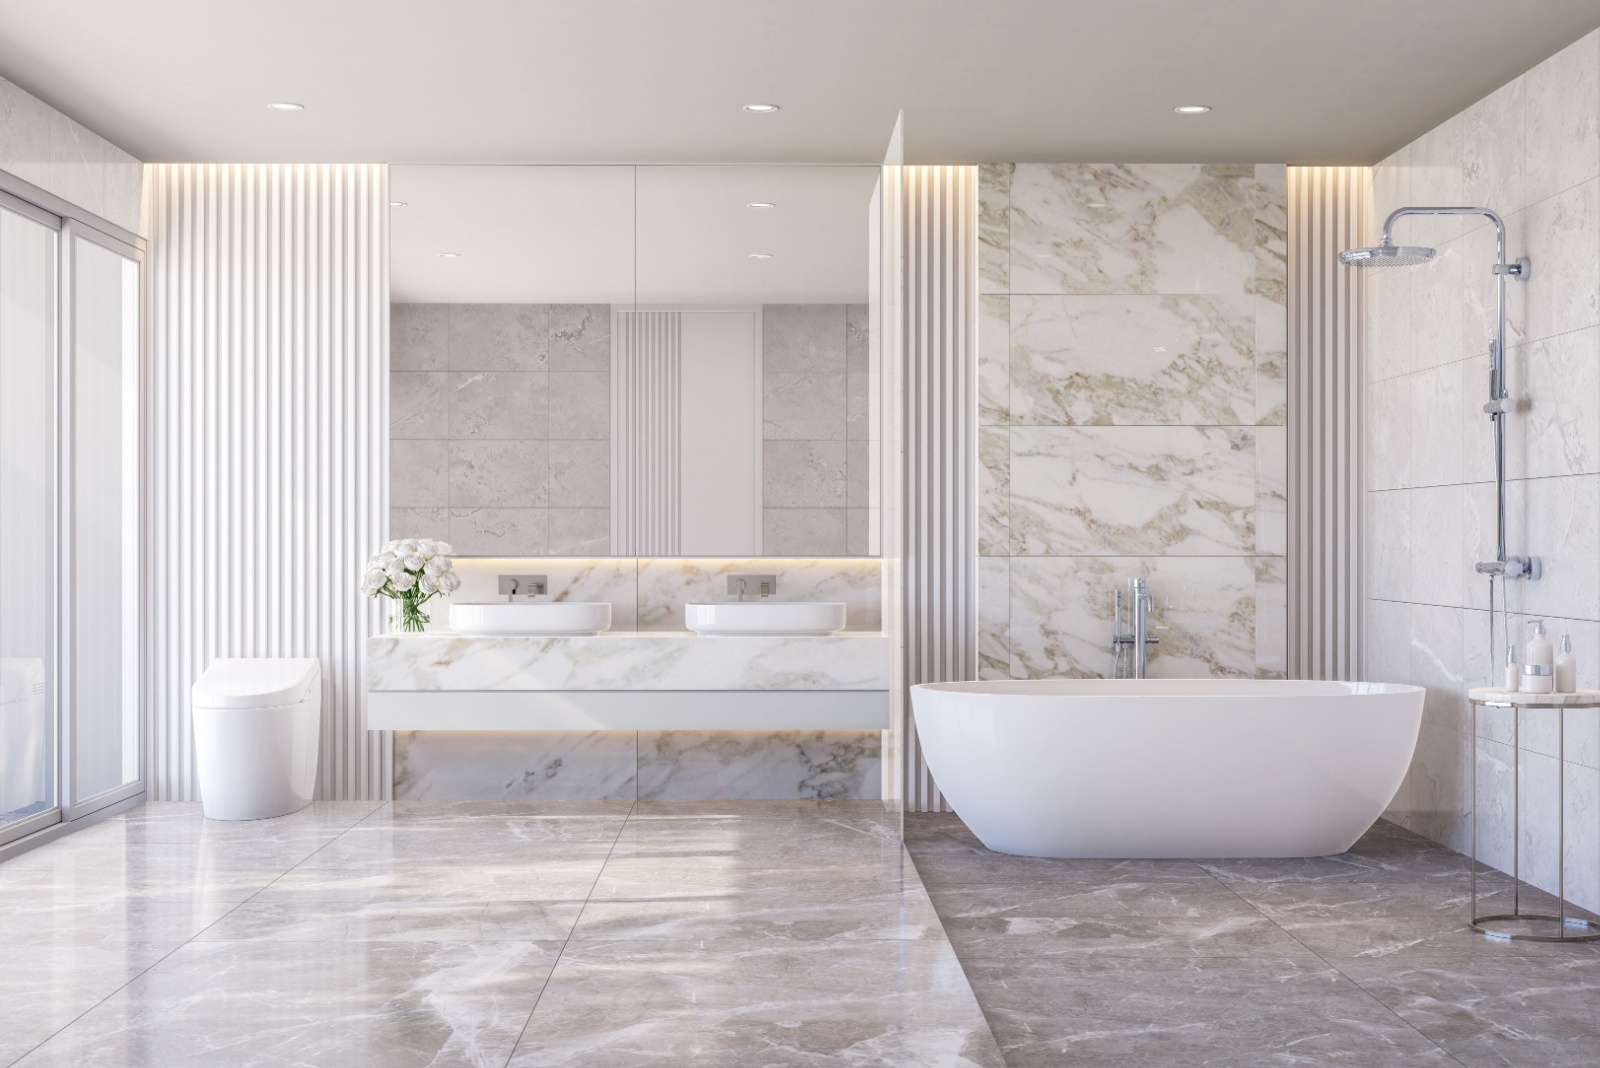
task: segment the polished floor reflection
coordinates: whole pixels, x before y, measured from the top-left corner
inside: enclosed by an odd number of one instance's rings
[[[1492,943],[1466,927],[1470,870],[1466,858],[1382,820],[1346,855],[1305,860],[1159,861],[1063,861],[1014,857],[988,852],[954,814],[907,815],[906,844],[1011,1068],[1306,1065],[1397,1066],[1443,1065],[1590,1068],[1600,1063],[1600,944]],[[1508,911],[1509,879],[1480,877],[1494,911]],[[1548,898],[1524,890],[1523,908],[1548,906]]]
[[[915,869],[898,840],[897,821],[876,803],[399,802],[319,804],[284,819],[241,824],[207,822],[194,805],[150,804],[0,865],[0,1064],[222,1068],[226,1066],[607,1066],[702,1064],[716,1067],[916,1065],[997,1068],[1004,1062]]]

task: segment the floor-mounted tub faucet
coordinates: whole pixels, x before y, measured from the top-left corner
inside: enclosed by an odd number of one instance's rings
[[[1148,657],[1148,645],[1159,644],[1159,638],[1148,634],[1148,613],[1154,607],[1153,598],[1148,594],[1145,579],[1136,578],[1129,581],[1133,631],[1124,634],[1122,621],[1123,605],[1123,592],[1119,589],[1115,594],[1113,643],[1114,651],[1113,678],[1147,679]],[[1131,648],[1131,666],[1125,670],[1123,663],[1123,647]]]

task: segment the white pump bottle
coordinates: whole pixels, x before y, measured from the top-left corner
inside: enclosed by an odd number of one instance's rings
[[[1533,630],[1526,644],[1522,671],[1523,671],[1521,690],[1529,693],[1546,694],[1554,692],[1554,675],[1553,670],[1554,652],[1553,647],[1547,636],[1543,620],[1533,620],[1528,623]]]

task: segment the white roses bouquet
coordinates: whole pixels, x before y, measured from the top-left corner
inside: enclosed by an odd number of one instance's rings
[[[460,586],[460,579],[453,571],[449,556],[453,551],[449,543],[428,539],[403,539],[388,542],[368,561],[362,583],[362,592],[369,597],[385,596],[400,602],[400,628],[406,631],[417,632],[423,631],[430,618],[421,609],[424,604],[436,595],[454,593]]]

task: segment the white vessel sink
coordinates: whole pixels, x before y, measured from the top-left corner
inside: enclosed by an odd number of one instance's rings
[[[846,622],[846,607],[844,603],[828,602],[768,602],[686,604],[685,611],[687,629],[701,635],[712,636],[747,635],[827,635],[843,630]]]
[[[606,603],[560,602],[494,602],[473,604],[451,604],[450,609],[450,624],[453,629],[465,634],[504,635],[593,635],[607,630],[611,622],[611,605]]]

